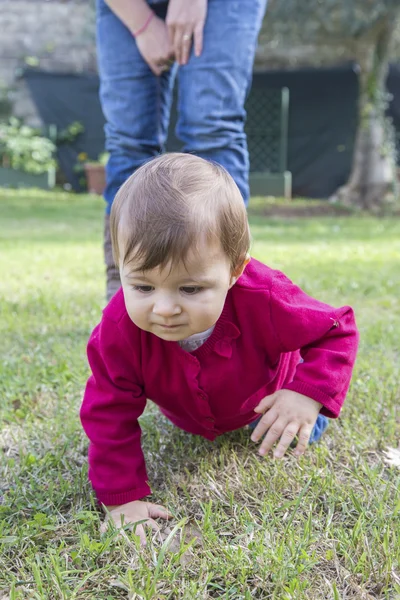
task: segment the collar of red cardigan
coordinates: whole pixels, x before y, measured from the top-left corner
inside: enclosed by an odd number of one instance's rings
[[[236,339],[241,335],[239,330],[236,325],[231,322],[227,322],[223,324],[223,331],[222,336],[215,344],[213,350],[219,355],[226,358],[230,358],[232,354],[232,342]]]
[[[216,324],[213,332],[206,342],[191,354],[194,357],[199,359],[211,352],[216,352],[220,357],[230,358],[232,355],[232,342],[239,337],[241,333],[237,326],[231,321],[226,319],[226,315],[222,314]]]

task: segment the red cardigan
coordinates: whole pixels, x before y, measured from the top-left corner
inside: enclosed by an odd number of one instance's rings
[[[92,373],[88,381],[81,410],[81,419],[85,431],[90,440],[89,457],[89,476],[99,501],[107,505],[116,505],[142,498],[150,493],[140,440],[141,431],[138,419],[144,410],[147,397],[157,404],[162,412],[178,427],[211,440],[225,432],[243,427],[258,416],[253,410],[262,398],[282,388],[293,390],[310,397],[323,405],[321,412],[332,419],[339,415],[350,381],[358,344],[358,335],[352,309],[348,307],[335,309],[308,296],[280,272],[252,259],[242,276],[228,293],[223,311],[209,339],[193,353],[187,353],[175,342],[165,341],[135,326],[126,312],[122,290],[116,294],[104,311],[102,320],[92,333],[88,345],[88,357]]]

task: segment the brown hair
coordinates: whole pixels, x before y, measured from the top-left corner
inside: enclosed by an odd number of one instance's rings
[[[112,206],[110,225],[114,259],[118,266],[120,261],[124,264],[133,258],[139,261],[139,269],[144,271],[159,267],[164,268],[169,262],[173,265],[185,260],[189,251],[195,247],[203,236],[210,242],[218,240],[230,261],[232,272],[244,262],[250,245],[250,237],[246,209],[240,192],[232,178],[221,166],[190,154],[173,153],[160,156],[144,164],[125,182],[118,192]],[[122,230],[126,241],[122,256],[118,237]]]

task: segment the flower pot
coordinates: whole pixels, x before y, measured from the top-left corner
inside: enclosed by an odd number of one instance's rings
[[[87,183],[88,192],[97,194],[102,195],[104,191],[106,183],[105,172],[105,168],[102,164],[87,163],[86,162],[84,166]]]

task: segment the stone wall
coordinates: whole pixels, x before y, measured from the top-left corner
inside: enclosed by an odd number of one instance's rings
[[[39,125],[40,121],[25,85],[18,77],[18,74],[25,65],[37,66],[45,70],[69,72],[96,71],[94,7],[93,0],[0,0],[0,93],[2,97],[8,96],[11,102],[13,114],[25,118],[31,125]]]
[[[94,0],[0,0],[0,102],[7,94],[12,103],[13,114],[25,118],[31,125],[39,125],[39,119],[24,82],[18,79],[18,71],[26,65],[35,65],[45,70],[71,72],[96,71]],[[297,66],[338,64],[356,58],[351,37],[340,40],[336,37],[328,44],[321,42],[317,45],[309,40],[302,27],[296,25],[296,20],[291,20],[289,29],[287,19],[283,21],[278,13],[282,0],[269,0],[268,9],[260,37],[260,42],[255,64],[255,69],[276,68],[292,68]],[[392,58],[397,60],[400,55],[400,25],[395,38],[395,45]]]
[[[388,4],[396,6],[393,21],[395,27],[392,38],[390,56],[391,62],[400,62],[400,19],[399,0],[393,2],[385,1],[368,3],[363,0],[338,0],[326,3],[320,0],[268,0],[268,7],[259,39],[259,45],[255,62],[255,69],[272,68],[297,68],[305,66],[325,67],[357,61],[369,53],[372,44],[376,43],[376,27],[390,14]]]

